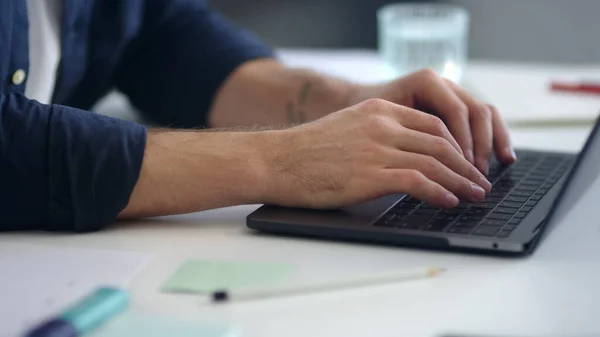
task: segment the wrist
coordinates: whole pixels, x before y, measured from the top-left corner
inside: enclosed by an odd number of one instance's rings
[[[299,109],[306,111],[308,121],[315,120],[336,111],[341,110],[351,105],[350,103],[351,99],[358,87],[356,84],[336,77],[324,75],[311,70],[301,69],[291,69],[292,77],[297,79],[295,83],[300,83],[300,92],[299,96],[294,104],[297,104]],[[306,91],[306,97],[304,105],[302,107],[302,92]],[[298,91],[299,84],[296,84],[294,91]]]
[[[255,150],[257,161],[253,172],[255,187],[253,190],[259,193],[253,197],[257,204],[267,204],[278,205],[285,203],[284,199],[288,198],[290,193],[294,193],[288,188],[291,182],[290,177],[285,177],[285,163],[282,162],[282,157],[292,161],[296,154],[290,152],[298,144],[294,144],[294,137],[291,137],[295,129],[283,129],[281,130],[272,130],[256,133],[257,137],[255,143],[260,145]]]
[[[243,132],[232,132],[237,141],[231,143],[228,155],[232,160],[229,172],[230,172],[227,185],[235,189],[228,192],[239,197],[237,204],[263,204],[267,194],[270,181],[269,177],[270,173],[268,154],[272,149],[270,138],[270,131],[245,131]]]

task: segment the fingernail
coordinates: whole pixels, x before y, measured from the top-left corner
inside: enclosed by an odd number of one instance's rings
[[[474,183],[471,184],[472,190],[472,195],[476,200],[480,200],[484,198],[486,193],[484,189],[480,186]]]
[[[506,153],[508,153],[510,157],[514,160],[518,159],[517,158],[516,154],[513,148],[511,147],[507,147],[506,149]]]
[[[479,185],[485,190],[485,193],[489,193],[490,192],[492,188],[492,184],[484,177],[480,177],[479,181]]]
[[[457,197],[455,195],[451,194],[447,194],[446,199],[447,203],[450,207],[454,207],[458,205],[459,201]]]

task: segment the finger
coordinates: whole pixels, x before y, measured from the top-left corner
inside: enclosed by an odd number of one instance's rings
[[[517,158],[513,148],[508,129],[504,121],[496,107],[488,104],[488,108],[491,110],[494,137],[493,142],[495,152],[497,157],[499,161],[505,164],[511,164],[515,162]]]
[[[468,116],[468,108],[439,75],[432,71],[419,72],[421,78],[414,93],[419,104],[428,110],[432,111],[438,116],[444,120],[452,134],[460,146],[466,158],[470,163],[474,163],[473,147],[470,123]]]
[[[491,110],[483,103],[474,98],[471,94],[453,82],[446,80],[448,84],[457,95],[466,105],[469,111],[469,118],[471,129],[471,133],[473,137],[474,157],[475,166],[486,176],[489,172],[489,161],[492,153],[493,141],[492,116]]]
[[[381,182],[382,189],[389,194],[407,194],[415,198],[426,202],[436,207],[442,208],[446,209],[456,207],[459,202],[458,198],[452,193],[437,183],[429,179],[424,175],[416,170],[404,169],[389,169],[383,171]]]
[[[462,155],[464,155],[463,151],[442,120],[435,116],[416,110],[406,107],[398,105],[396,116],[399,123],[404,127],[424,133],[440,137],[448,141],[451,146]]]
[[[400,168],[417,170],[423,174],[429,179],[439,184],[459,198],[473,202],[480,202],[485,196],[485,190],[477,184],[451,170],[433,157],[417,153],[399,151],[395,157],[397,161],[393,167]]]
[[[397,148],[404,151],[426,155],[434,158],[449,169],[483,188],[486,192],[490,192],[492,185],[481,172],[456,151],[453,148],[446,139],[417,131],[408,129],[403,129],[399,131],[399,136],[403,141],[398,143]]]

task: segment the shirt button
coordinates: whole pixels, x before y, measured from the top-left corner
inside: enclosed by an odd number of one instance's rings
[[[26,76],[26,72],[22,69],[17,69],[13,74],[12,79],[12,83],[17,86],[22,84],[25,80]]]

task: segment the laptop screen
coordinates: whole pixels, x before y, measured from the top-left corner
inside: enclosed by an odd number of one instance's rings
[[[547,231],[562,221],[569,212],[574,211],[578,203],[587,200],[596,205],[596,206],[588,210],[597,210],[597,201],[600,199],[600,119],[599,117],[588,138],[564,184],[560,193],[555,201],[551,211],[548,216]]]

